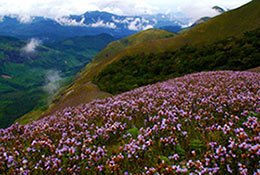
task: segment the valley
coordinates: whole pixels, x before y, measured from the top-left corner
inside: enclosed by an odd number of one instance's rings
[[[46,111],[54,111],[51,106],[60,98],[67,87],[71,86],[77,73],[88,63],[103,49],[111,42],[136,33],[139,31],[154,27],[162,27],[167,26],[174,29],[176,32],[189,22],[188,18],[178,19],[169,14],[165,16],[164,14],[140,16],[123,16],[105,12],[96,11],[92,11],[79,15],[71,15],[52,19],[38,16],[33,16],[29,18],[15,15],[2,16],[0,22],[0,36],[3,35],[0,39],[0,62],[1,66],[0,75],[0,95],[1,99],[0,106],[0,128],[10,126],[13,122],[27,123],[38,118],[46,113]],[[80,94],[82,100],[74,100],[75,105],[84,102],[89,102],[93,99],[110,96],[109,93],[100,91],[97,86],[91,83],[86,83],[87,88],[82,88]],[[134,40],[135,44],[139,42],[158,38],[157,34],[153,35],[152,33],[142,40]],[[31,53],[26,53],[24,50],[27,44],[34,49]],[[175,34],[166,31],[161,37],[168,37]],[[124,41],[118,50],[130,44]],[[88,94],[84,98],[84,91]],[[64,107],[71,104],[69,101]],[[54,78],[49,74],[55,74]],[[30,45],[35,43],[36,46]],[[77,95],[73,94],[74,98]]]
[[[68,84],[72,81],[76,73],[88,63],[94,55],[109,43],[115,39],[109,35],[101,35],[96,37],[90,36],[86,36],[82,38],[70,38],[65,41],[52,44],[48,46],[40,45],[35,48],[35,50],[23,51],[24,47],[28,45],[32,41],[25,42],[21,40],[9,37],[0,37],[1,55],[2,55],[0,71],[1,76],[0,81],[0,88],[1,86],[0,95],[1,99],[0,106],[0,127],[6,127],[13,123],[16,119],[33,110],[40,109],[45,110],[48,105],[59,88]],[[66,49],[66,43],[70,43],[70,49]],[[81,47],[76,47],[76,45],[81,45]],[[92,45],[93,41],[96,45]]]

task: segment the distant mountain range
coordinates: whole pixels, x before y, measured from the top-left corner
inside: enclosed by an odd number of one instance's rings
[[[25,17],[12,15],[8,16],[4,16],[0,18],[0,35],[4,35],[11,36],[22,39],[26,39],[36,37],[42,40],[49,42],[56,41],[60,41],[70,37],[78,36],[91,35],[98,35],[104,33],[109,34],[117,38],[121,38],[149,28],[162,28],[166,26],[175,32],[177,32],[183,28],[189,25],[190,19],[184,17],[178,14],[167,14],[169,15],[161,14],[154,15],[136,16],[121,16],[105,12],[95,11],[87,12],[81,15],[75,15],[60,17],[54,19],[41,17]]]

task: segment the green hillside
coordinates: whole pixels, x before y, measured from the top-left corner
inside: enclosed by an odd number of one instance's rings
[[[99,53],[92,62],[87,65],[79,74],[75,82],[58,96],[55,98],[57,98],[51,106],[49,112],[56,111],[56,110],[64,108],[68,106],[75,106],[83,103],[92,101],[93,99],[102,98],[110,96],[110,94],[99,90],[96,85],[91,82],[94,77],[104,68],[109,64],[114,61],[114,57],[119,54],[124,52],[128,47],[132,47],[140,43],[140,42],[144,43],[148,43],[153,40],[164,38],[174,37],[175,34],[162,30],[155,30],[151,29],[151,30],[144,31],[124,39],[117,41],[113,42],[107,46],[104,50]]]
[[[36,109],[45,110],[51,100],[53,95],[59,88],[71,82],[77,72],[79,72],[91,59],[99,51],[103,48],[110,42],[115,39],[109,35],[101,35],[96,38],[92,35],[91,39],[92,43],[88,43],[83,41],[89,41],[89,37],[81,37],[69,39],[60,43],[55,43],[47,47],[41,44],[34,52],[26,53],[23,48],[27,45],[27,42],[10,37],[1,36],[0,39],[0,116],[0,128],[9,126],[11,124],[18,118],[31,111]],[[63,46],[71,41],[70,46],[73,49],[67,50]],[[78,52],[77,46],[78,47],[85,52]],[[99,45],[92,45],[96,40]],[[86,43],[83,46],[82,43]]]
[[[91,59],[97,54],[97,51],[100,51],[106,47],[108,43],[109,43],[115,40],[116,39],[112,36],[108,34],[99,34],[101,35],[93,36],[81,36],[69,38],[65,40],[60,42],[54,43],[49,44],[48,46],[57,50],[59,50],[68,53],[72,53],[78,56],[83,58],[85,60],[86,58]]]
[[[232,37],[204,46],[185,46],[172,52],[159,53],[146,55],[142,54],[138,54],[131,56],[127,56],[109,65],[103,70],[100,73],[97,77],[95,77],[93,82],[99,86],[101,90],[114,94],[121,93],[145,85],[169,79],[169,78],[176,77],[195,72],[218,70],[245,70],[256,67],[260,65],[260,27],[259,29],[245,33],[243,37],[238,38]]]
[[[99,98],[111,95],[106,92],[100,90],[93,82],[94,80],[102,89],[107,90],[104,86],[107,83],[119,83],[122,79],[116,80],[116,77],[109,79],[102,79],[100,75],[105,75],[105,73],[109,69],[108,64],[112,67],[119,64],[121,67],[117,67],[118,72],[127,73],[127,71],[135,69],[134,67],[126,67],[129,66],[135,66],[136,64],[123,65],[125,64],[116,63],[123,58],[122,62],[126,60],[126,58],[131,59],[138,61],[143,60],[145,70],[149,69],[149,59],[155,59],[153,65],[159,66],[154,68],[157,71],[161,71],[159,68],[162,64],[156,64],[157,59],[154,58],[158,56],[161,60],[168,53],[170,53],[170,58],[172,53],[177,52],[184,48],[188,49],[188,46],[195,50],[196,53],[201,55],[201,48],[206,51],[206,47],[214,46],[216,50],[211,51],[216,54],[209,59],[213,59],[218,54],[218,50],[225,53],[225,48],[217,45],[224,41],[224,45],[228,38],[232,38],[233,43],[237,50],[241,47],[235,43],[243,39],[244,34],[249,31],[257,30],[260,26],[260,1],[255,0],[237,9],[227,12],[193,28],[184,31],[179,34],[175,35],[159,30],[148,30],[119,41],[114,42],[97,55],[95,59],[83,69],[74,83],[57,98],[52,105],[49,112],[52,112],[63,108],[67,106],[73,106]],[[146,84],[151,82],[164,80],[166,78],[174,77],[181,74],[197,71],[197,69],[189,69],[176,74],[172,71],[166,73],[163,77],[157,76],[145,82],[139,83],[132,81],[129,87],[121,90],[110,90],[111,93],[119,92],[137,87],[141,84]],[[210,55],[204,54],[203,63],[206,67],[203,70],[228,69],[234,68],[234,65],[230,67],[226,66],[221,63],[221,65],[211,66],[207,67],[209,61],[205,60]],[[164,62],[163,64],[169,64],[168,67],[174,67],[172,64],[178,60],[182,67],[187,65],[189,66],[194,63],[177,58],[179,59],[174,59],[174,62]],[[241,66],[239,70],[242,70],[254,65]],[[188,56],[191,61],[196,54],[192,53]],[[220,62],[224,57],[225,55],[220,56]],[[128,80],[130,80],[126,76],[124,84]],[[128,75],[135,78],[133,73]],[[138,78],[145,79],[146,77],[142,76]],[[109,81],[105,83],[100,82],[105,80]],[[231,56],[225,59],[232,59]],[[181,58],[186,55],[183,53]],[[229,51],[233,53],[234,51]],[[110,63],[115,63],[114,65]]]

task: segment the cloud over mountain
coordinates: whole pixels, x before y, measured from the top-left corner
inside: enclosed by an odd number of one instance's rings
[[[29,41],[28,42],[22,49],[23,52],[30,54],[30,53],[34,53],[35,52],[37,47],[41,44],[41,41],[37,39],[33,38]]]
[[[180,11],[187,14],[191,17],[195,17],[197,18],[202,16],[215,15],[214,11],[210,8],[215,5],[219,5],[231,9],[239,6],[251,0],[217,0],[213,1],[209,0],[202,0],[198,2],[195,2],[191,0],[160,0],[162,1],[154,0],[105,0],[107,1],[99,0],[57,0],[25,0],[21,1],[13,0],[1,0],[0,7],[0,15],[7,15],[14,14],[19,15],[22,22],[26,22],[30,20],[30,16],[42,16],[56,18],[56,17],[67,16],[71,14],[79,15],[87,11],[93,11],[95,10],[104,11],[121,15],[135,15],[157,13],[173,12]]]

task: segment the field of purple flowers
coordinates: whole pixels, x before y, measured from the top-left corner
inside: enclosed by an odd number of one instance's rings
[[[91,103],[74,108],[68,108],[61,112],[24,126],[16,124],[5,130],[0,130],[0,174],[141,174],[243,174],[260,174],[260,126],[259,122],[260,102],[260,74],[256,73],[242,72],[222,71],[218,72],[208,72],[198,73],[144,87],[110,98],[95,101]]]

